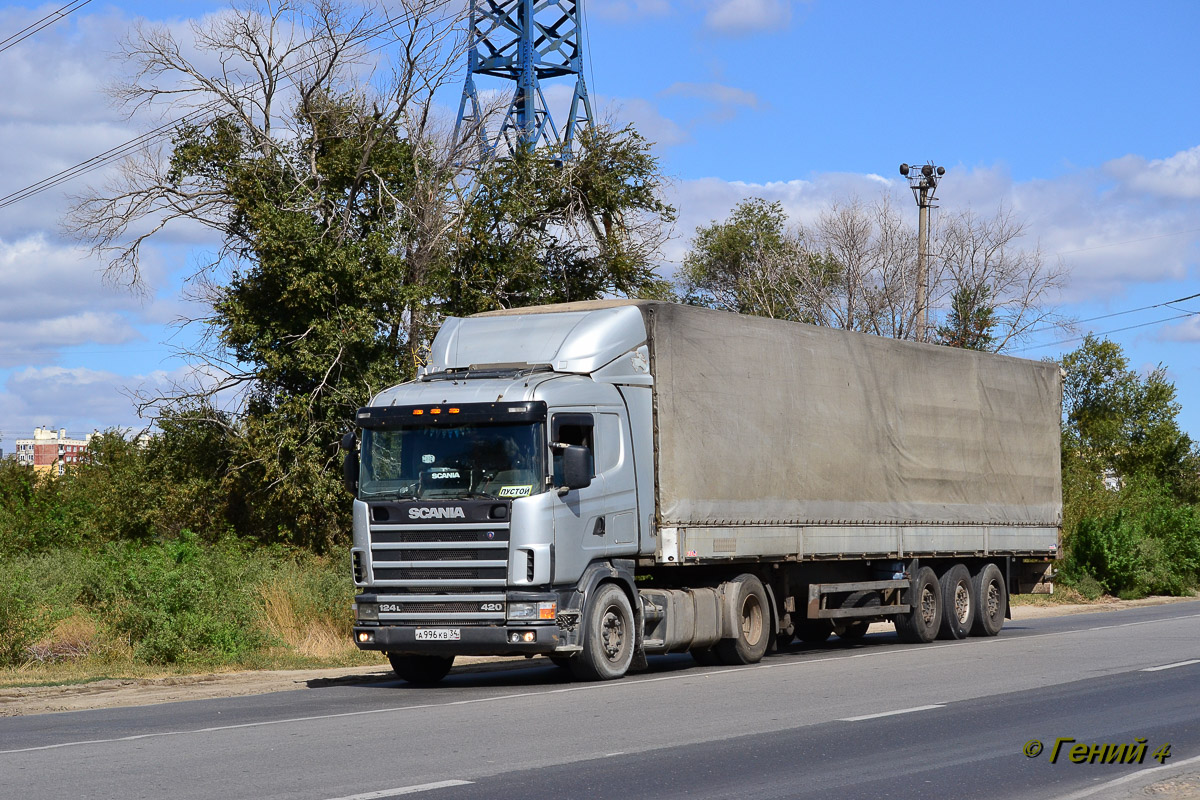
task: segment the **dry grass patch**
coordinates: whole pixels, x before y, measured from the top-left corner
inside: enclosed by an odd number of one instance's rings
[[[351,638],[352,621],[348,607],[343,617],[335,617],[320,610],[296,595],[295,586],[280,580],[274,580],[263,585],[260,590],[264,613],[264,628],[272,637],[297,654],[306,657],[321,659],[342,657],[358,651]]]

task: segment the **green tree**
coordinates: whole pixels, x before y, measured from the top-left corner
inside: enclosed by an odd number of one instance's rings
[[[1166,368],[1160,365],[1144,376],[1130,369],[1127,359],[1118,344],[1088,335],[1081,346],[1063,358],[1062,365],[1066,374],[1063,390],[1064,421],[1063,440],[1068,459],[1096,476],[1108,471],[1119,480],[1141,474],[1152,475],[1168,487],[1181,501],[1194,502],[1200,495],[1200,454],[1191,438],[1180,429],[1177,420],[1180,407],[1175,398],[1175,387],[1166,377]]]
[[[709,225],[698,227],[689,252],[685,257],[678,278],[682,295],[687,303],[748,314],[779,316],[762,313],[770,308],[755,291],[767,262],[778,262],[788,248],[787,217],[780,202],[769,202],[761,198],[751,198],[738,203],[724,222],[712,221]]]
[[[656,274],[656,261],[668,222],[674,219],[674,211],[663,199],[663,176],[646,140],[630,126],[618,130],[602,127],[583,130],[576,153],[569,158],[549,149],[527,150],[485,166],[477,173],[453,250],[450,269],[439,306],[445,313],[458,316],[492,309],[593,299],[610,294],[655,298],[665,293],[667,284]]]
[[[990,290],[985,286],[981,286],[974,290],[962,285],[952,295],[950,311],[944,325],[939,326],[937,332],[939,343],[949,346],[982,351],[990,351],[995,341],[994,329],[996,325],[995,310],[989,303]]]
[[[662,177],[645,141],[632,130],[588,132],[575,159],[537,152],[469,170],[474,132],[454,141],[438,127],[433,97],[455,71],[454,55],[444,48],[454,24],[437,11],[446,0],[405,0],[388,33],[401,37],[391,82],[383,92],[360,70],[366,38],[380,20],[348,3],[318,0],[266,7],[241,7],[195,28],[195,44],[226,66],[218,77],[211,76],[169,29],[136,28],[122,47],[137,76],[118,96],[134,106],[161,102],[212,111],[208,119],[178,126],[171,147],[127,162],[119,185],[87,193],[73,208],[67,224],[106,258],[109,278],[138,283],[141,244],[176,222],[200,223],[219,234],[222,249],[191,287],[208,304],[203,347],[188,354],[202,365],[198,382],[143,401],[142,409],[160,415],[165,440],[152,448],[163,475],[180,458],[184,485],[199,493],[227,492],[206,522],[179,505],[173,513],[202,529],[216,529],[221,518],[262,539],[328,548],[349,529],[349,506],[340,490],[338,440],[358,408],[380,389],[410,377],[441,316],[528,303],[662,292],[652,267],[664,224],[674,213],[661,199]],[[220,479],[172,441],[193,440],[222,454]],[[214,398],[234,396],[240,404],[236,414],[220,414]],[[156,530],[180,528],[158,518]]]

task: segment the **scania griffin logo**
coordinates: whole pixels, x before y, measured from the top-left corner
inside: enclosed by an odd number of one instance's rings
[[[451,518],[465,518],[465,514],[463,509],[459,507],[443,507],[439,508],[431,507],[414,507],[409,509],[408,514],[410,519]]]

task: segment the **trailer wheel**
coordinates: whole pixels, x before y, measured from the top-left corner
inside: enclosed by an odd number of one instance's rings
[[[796,635],[804,642],[810,644],[817,644],[825,642],[833,632],[832,624],[826,619],[804,619],[796,628]]]
[[[431,656],[425,655],[396,655],[388,653],[387,656],[394,672],[397,676],[406,681],[418,685],[433,685],[442,680],[448,673],[453,665],[454,657]]]
[[[894,617],[894,623],[898,634],[902,641],[913,643],[925,643],[933,641],[936,637],[941,624],[942,608],[940,585],[936,576],[930,567],[921,567],[910,591],[909,604],[911,608],[909,613]]]
[[[1007,600],[1007,592],[1001,571],[994,563],[987,563],[971,580],[972,597],[976,612],[970,635],[979,636],[996,636],[1002,628],[1005,620]]]
[[[632,661],[636,634],[633,614],[628,598],[620,588],[610,582],[600,585],[588,605],[583,650],[570,661],[569,668],[576,679],[591,681],[616,679],[625,675]]]
[[[751,664],[759,662],[766,653],[771,634],[771,625],[768,612],[769,604],[763,584],[756,576],[744,574],[726,583],[726,598],[732,597],[739,627],[733,638],[721,640],[716,646],[717,652],[725,664]]]
[[[974,621],[976,604],[972,592],[970,575],[966,567],[960,563],[949,568],[939,579],[942,596],[943,614],[938,638],[957,640],[968,636]]]
[[[870,626],[870,622],[864,621],[857,621],[853,622],[849,622],[839,626],[835,626],[834,631],[840,639],[851,640],[860,640],[865,636]]]

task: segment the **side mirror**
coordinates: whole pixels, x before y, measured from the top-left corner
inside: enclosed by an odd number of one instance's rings
[[[591,482],[591,462],[589,449],[580,445],[568,445],[561,451],[562,465],[562,484],[560,488],[569,490],[587,488]]]
[[[343,437],[340,443],[341,449],[345,451],[343,462],[343,486],[351,495],[356,495],[360,474],[360,468],[358,454],[355,445],[355,436],[353,432],[347,432]]]

